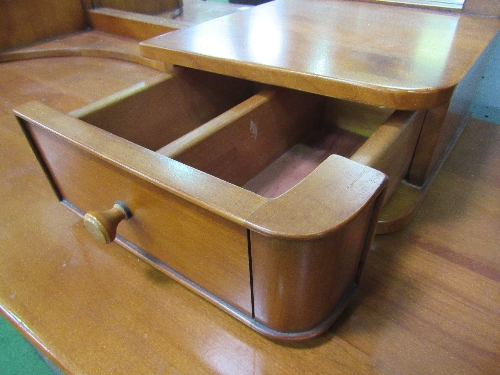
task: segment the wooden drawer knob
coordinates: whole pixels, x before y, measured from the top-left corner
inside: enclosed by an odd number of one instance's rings
[[[84,225],[91,235],[100,243],[109,244],[115,239],[118,224],[123,220],[128,220],[132,215],[129,209],[123,202],[117,201],[111,209],[107,211],[89,211],[84,216]]]

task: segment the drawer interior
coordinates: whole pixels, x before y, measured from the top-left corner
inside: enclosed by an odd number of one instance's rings
[[[303,179],[331,154],[350,157],[394,111],[377,107],[359,108],[360,105],[288,89],[272,87],[268,87],[225,113],[160,149],[159,153],[258,194],[267,198],[274,198],[284,193]]]
[[[191,69],[177,67],[169,74],[135,86],[129,89],[72,112],[72,116],[141,146],[267,198],[274,198],[282,194],[301,181],[329,156],[335,154],[350,158],[388,119],[395,110],[350,102],[289,89],[259,85],[253,82]],[[389,174],[383,167],[379,169]]]
[[[171,142],[203,124],[252,96],[254,92],[254,84],[248,81],[205,72],[181,68],[174,68],[172,74],[168,74],[158,79],[136,85],[128,89],[70,113],[74,117],[153,151]]]

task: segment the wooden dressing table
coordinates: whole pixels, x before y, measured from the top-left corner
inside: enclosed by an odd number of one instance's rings
[[[72,373],[134,372],[143,373],[247,373],[290,372],[289,364],[300,372],[310,372],[313,366],[323,373],[383,370],[391,364],[381,357],[381,367],[369,360],[376,357],[377,344],[372,345],[366,334],[352,340],[363,344],[361,350],[343,332],[355,327],[348,322],[360,316],[364,328],[375,316],[362,305],[363,297],[369,309],[379,310],[370,299],[370,286],[364,287],[347,316],[334,330],[306,344],[278,344],[260,337],[116,245],[103,248],[89,241],[80,220],[56,201],[15,125],[7,109],[2,121],[6,142],[16,145],[27,165],[33,176],[16,178],[13,173],[18,156],[4,166],[8,178],[4,187],[10,197],[22,191],[23,200],[9,199],[5,210],[10,212],[9,238],[22,231],[28,235],[16,245],[12,239],[4,243],[18,253],[2,258],[5,281],[1,304],[3,313],[64,369]],[[426,126],[440,125],[455,85],[489,41],[498,27],[498,20],[487,19],[476,26],[485,28],[478,35],[469,54],[454,55],[466,62],[450,69],[447,82],[451,86],[433,90],[425,87],[415,95],[415,101],[409,100],[410,95],[379,87],[391,85],[391,77],[381,77],[386,83],[358,90],[345,79],[322,82],[323,75],[308,77],[279,68],[285,74],[266,74],[257,66],[252,77],[248,64],[227,64],[211,56],[199,59],[200,66],[192,56],[193,51],[177,51],[169,44],[204,27],[183,30],[179,39],[164,36],[142,43],[141,52],[152,61],[161,60],[257,82],[295,89],[296,82],[305,82],[324,98],[334,93],[340,101],[328,99],[322,118],[330,121],[339,112],[347,120],[342,131],[359,131],[359,113],[368,114],[370,119],[389,121],[371,133],[357,157],[370,154],[369,150],[380,149],[382,156],[403,152],[399,148],[374,147],[388,139],[404,140],[403,145],[425,132]],[[432,249],[423,244],[415,249],[404,245],[404,237],[428,228],[420,220],[412,226],[417,232],[404,231],[395,235],[378,238],[375,247],[379,252],[366,279],[376,284],[377,274],[383,274],[394,260],[402,269],[420,276],[420,271],[441,258],[452,262],[441,267],[457,272],[455,264],[468,268],[468,260],[447,255],[446,251],[434,250],[430,258],[425,254]],[[464,361],[440,363],[441,368],[491,369],[491,362],[475,363],[467,352],[480,350],[467,344],[442,349],[442,353],[459,353],[466,356]],[[81,118],[95,117],[96,99],[90,88],[88,98],[76,105],[53,100],[53,107]],[[151,87],[165,79],[164,74],[144,71],[136,72]],[[415,336],[414,348],[432,359],[425,346],[430,330]],[[433,281],[441,286],[429,302],[435,309],[448,283],[434,277]],[[398,285],[404,285],[404,278],[395,269],[381,279],[385,286],[395,278]],[[479,262],[477,276],[489,291],[495,288]],[[485,339],[480,343],[483,351],[495,353],[495,339]],[[251,16],[241,13],[232,18],[215,20],[214,24],[239,21]],[[436,159],[422,167],[424,180],[430,177]],[[279,89],[277,94],[264,87],[265,95],[296,95],[294,91]],[[403,254],[394,253],[400,240],[410,263],[405,267]],[[388,170],[403,178],[408,174],[399,166]],[[398,319],[391,332],[401,333],[405,323]],[[432,275],[414,277],[421,288]],[[19,206],[31,208],[30,214],[14,213]],[[433,325],[441,326],[442,320],[427,314]],[[459,32],[457,38],[467,45],[470,37]],[[361,107],[351,101],[354,97],[367,99]],[[21,228],[20,219],[32,224],[27,230]],[[425,369],[428,364],[414,364],[408,368]],[[374,321],[381,322],[390,316],[388,311]],[[392,183],[393,196],[398,196],[398,184]],[[441,133],[430,132],[438,145]],[[475,302],[485,306],[492,306],[480,297]],[[393,349],[397,340],[394,335],[387,347]],[[355,314],[356,308],[365,311],[366,318]],[[488,313],[478,319],[488,325]],[[387,306],[397,307],[394,299],[390,298]],[[170,156],[173,147],[160,150]],[[463,338],[468,332],[456,332],[456,337]],[[352,361],[343,359],[346,352],[351,354]],[[485,259],[491,255],[486,248],[482,254]],[[112,358],[117,352],[122,353],[117,362]],[[394,114],[391,110],[399,108],[406,111]],[[42,216],[50,217],[45,222],[37,221]],[[439,336],[446,339],[453,330]],[[103,91],[101,100],[110,101]],[[41,266],[32,273],[32,264]],[[51,306],[46,303],[51,297],[55,303]],[[61,115],[49,112],[51,119]],[[292,18],[301,16],[291,10]],[[279,359],[272,363],[267,360],[272,357]],[[402,362],[392,364],[393,368],[401,366]],[[35,105],[33,116],[39,116]],[[443,149],[437,149],[439,160]],[[465,316],[473,313],[465,308]],[[33,299],[38,290],[40,298]],[[334,90],[328,94],[320,90]],[[27,95],[27,99],[41,99]],[[405,110],[416,110],[414,115]],[[7,152],[1,159],[8,160]],[[29,200],[36,194],[37,201]],[[64,229],[53,232],[57,226]],[[421,300],[416,306],[425,306]]]

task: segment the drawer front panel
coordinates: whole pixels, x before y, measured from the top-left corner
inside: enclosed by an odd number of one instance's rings
[[[245,228],[170,193],[85,150],[67,142],[63,139],[36,126],[28,124],[28,128],[53,180],[55,186],[61,197],[84,212],[91,210],[108,210],[116,200],[122,200],[132,212],[132,218],[118,225],[118,234],[206,290],[250,316],[252,311],[251,300],[247,233]]]

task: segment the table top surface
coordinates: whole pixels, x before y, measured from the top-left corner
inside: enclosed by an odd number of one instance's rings
[[[453,13],[360,2],[328,0],[278,0],[185,29],[162,35],[142,43],[142,53],[147,56],[176,64],[257,81],[370,104],[402,109],[433,108],[449,100],[453,89],[468,70],[500,27],[500,20]]]
[[[263,337],[158,271],[118,245],[99,245],[89,237],[80,218],[57,200],[11,112],[12,108],[31,100],[39,100],[60,111],[68,112],[162,73],[134,64],[101,58],[71,57],[0,63],[0,208],[0,312],[48,356],[69,374],[411,374],[497,374],[500,360],[500,253],[500,168],[500,126],[472,120],[428,192],[413,221],[403,230],[394,234],[377,236],[365,267],[361,284],[352,302],[330,330],[318,338],[301,343],[282,344]]]

